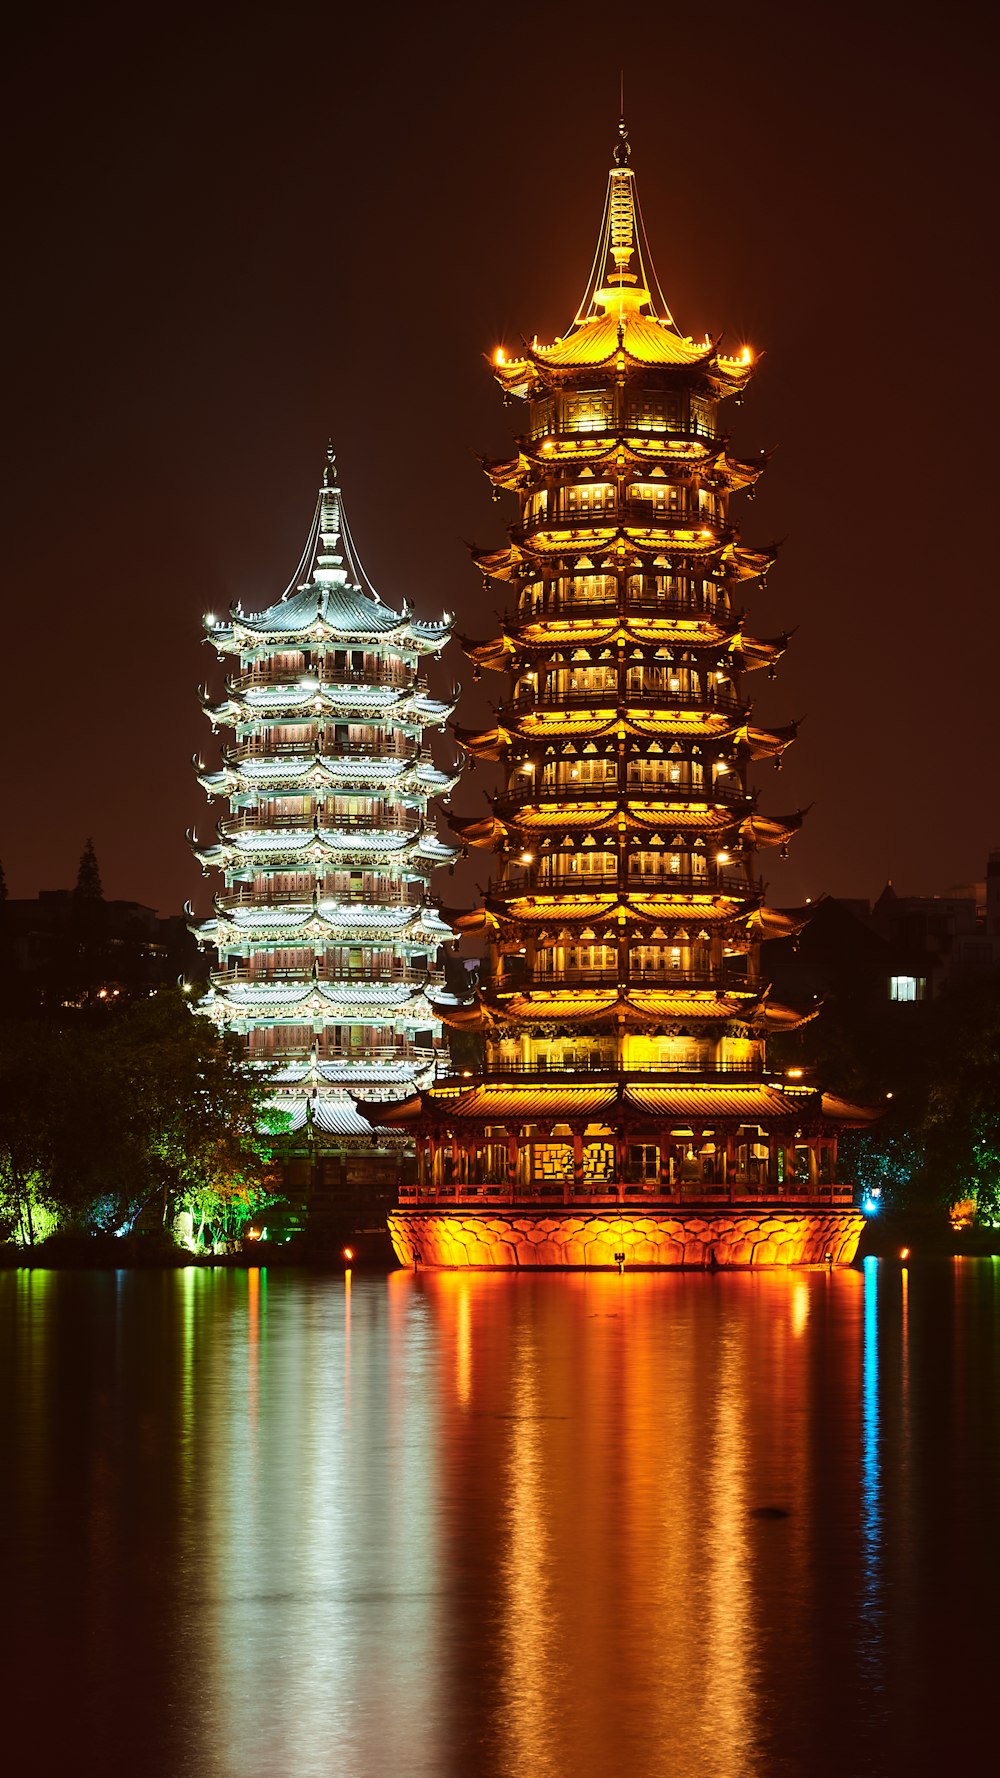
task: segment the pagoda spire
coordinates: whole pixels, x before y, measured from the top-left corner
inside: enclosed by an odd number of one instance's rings
[[[657,279],[643,225],[634,169],[631,164],[632,148],[625,116],[622,80],[621,108],[608,176],[608,184],[597,248],[585,295],[574,319],[574,328],[601,315],[613,314],[621,319],[631,314],[644,313],[676,330],[676,324]]]
[[[285,599],[306,587],[316,585],[353,586],[378,604],[383,603],[364,568],[350,532],[337,472],[337,462],[332,439],[328,438],[321,481],[307,541],[296,570],[283,595]]]

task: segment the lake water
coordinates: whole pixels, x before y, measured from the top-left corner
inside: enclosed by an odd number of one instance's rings
[[[1000,1261],[868,1262],[862,1270],[781,1274],[328,1276],[264,1272],[1,1273],[4,1750],[12,1773],[127,1774],[133,1778],[669,1778],[869,1778],[996,1769],[997,1612],[1000,1605]]]

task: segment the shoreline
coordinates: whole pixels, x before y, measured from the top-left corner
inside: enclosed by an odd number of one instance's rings
[[[264,1267],[342,1273],[348,1270],[382,1273],[403,1269],[396,1257],[386,1230],[345,1230],[338,1240],[303,1239],[284,1243],[247,1243],[238,1252],[195,1254],[155,1236],[54,1236],[30,1249],[7,1244],[0,1246],[0,1271],[31,1270],[243,1270]],[[953,1229],[946,1221],[917,1215],[882,1215],[867,1222],[853,1263],[856,1267],[868,1257],[910,1260],[1000,1257],[1000,1229]]]

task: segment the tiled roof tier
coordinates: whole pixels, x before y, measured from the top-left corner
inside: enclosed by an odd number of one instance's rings
[[[580,1127],[588,1122],[639,1127],[643,1119],[689,1126],[698,1131],[718,1124],[756,1127],[776,1124],[786,1132],[830,1118],[845,1127],[865,1127],[878,1115],[869,1108],[838,1101],[811,1088],[777,1087],[765,1082],[700,1085],[673,1083],[596,1082],[583,1086],[555,1080],[515,1086],[500,1079],[478,1082],[467,1090],[434,1088],[425,1094],[391,1104],[372,1104],[370,1112],[388,1126],[411,1126],[430,1111],[450,1124],[496,1122],[515,1127],[528,1122],[547,1124],[566,1122]]]
[[[738,670],[749,671],[776,663],[787,649],[788,636],[759,640],[743,634],[736,619],[727,628],[704,620],[696,623],[680,619],[631,617],[623,621],[613,618],[550,622],[530,627],[530,632],[505,630],[500,636],[479,643],[462,637],[464,652],[481,666],[497,671],[509,671],[517,662],[561,657],[567,650],[618,647],[670,648],[679,652],[703,652],[719,659],[730,658]]]
[[[581,737],[593,741],[613,736],[659,739],[664,737],[727,741],[744,748],[751,759],[758,760],[778,755],[796,740],[798,722],[771,731],[734,719],[726,713],[676,709],[647,711],[625,708],[621,713],[600,707],[596,699],[594,709],[579,714],[544,710],[530,711],[515,722],[500,724],[489,730],[471,730],[455,724],[452,730],[456,740],[468,752],[485,759],[500,760],[518,739],[538,744],[553,739]]]
[[[751,550],[730,542],[723,545],[692,530],[689,537],[670,533],[669,544],[662,527],[654,525],[587,529],[582,516],[578,518],[575,539],[569,524],[557,534],[538,534],[495,550],[472,550],[472,558],[487,580],[509,581],[539,571],[557,557],[571,561],[585,557],[590,567],[620,568],[668,549],[675,555],[695,558],[698,569],[707,573],[726,574],[737,580],[757,579],[768,572],[775,562],[776,550]]]
[[[752,461],[729,457],[726,438],[707,439],[696,437],[679,438],[631,433],[626,428],[609,438],[546,439],[534,447],[523,442],[516,457],[500,460],[480,459],[487,477],[497,489],[518,492],[525,490],[539,471],[543,473],[584,466],[592,470],[595,476],[619,476],[624,472],[644,471],[662,475],[668,470],[697,468],[703,475],[708,471],[730,491],[752,487],[768,464],[765,452]]]
[[[279,1094],[273,1102],[274,1108],[287,1114],[290,1119],[290,1133],[294,1134],[310,1126],[329,1136],[344,1138],[363,1139],[370,1143],[373,1135],[390,1134],[388,1126],[375,1126],[361,1114],[353,1099],[346,1092],[343,1096],[318,1098],[314,1101],[295,1099],[289,1100]]]
[[[253,758],[215,772],[198,771],[198,781],[210,796],[263,791],[297,793],[311,788],[324,790],[328,794],[353,794],[366,791],[391,791],[414,798],[447,794],[458,781],[458,775],[448,775],[429,765],[417,764],[403,758],[339,760],[315,754],[282,758]]]
[[[485,905],[450,917],[454,931],[475,932],[489,922],[516,925],[540,924],[559,927],[564,924],[616,922],[623,918],[627,924],[717,924],[745,926],[759,900],[759,893],[692,896],[664,894],[657,896],[636,892],[598,896],[581,889],[579,894],[546,893],[544,886],[536,892],[498,902],[487,896]],[[781,931],[799,930],[790,926]]]

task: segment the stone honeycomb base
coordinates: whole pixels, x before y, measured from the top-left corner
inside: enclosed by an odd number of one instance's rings
[[[397,1210],[390,1213],[387,1224],[396,1254],[403,1265],[473,1269],[616,1268],[616,1253],[624,1253],[626,1266],[653,1268],[721,1268],[817,1264],[829,1260],[845,1266],[853,1260],[866,1219],[857,1210],[790,1210],[764,1208],[613,1215],[607,1212],[492,1212]]]

